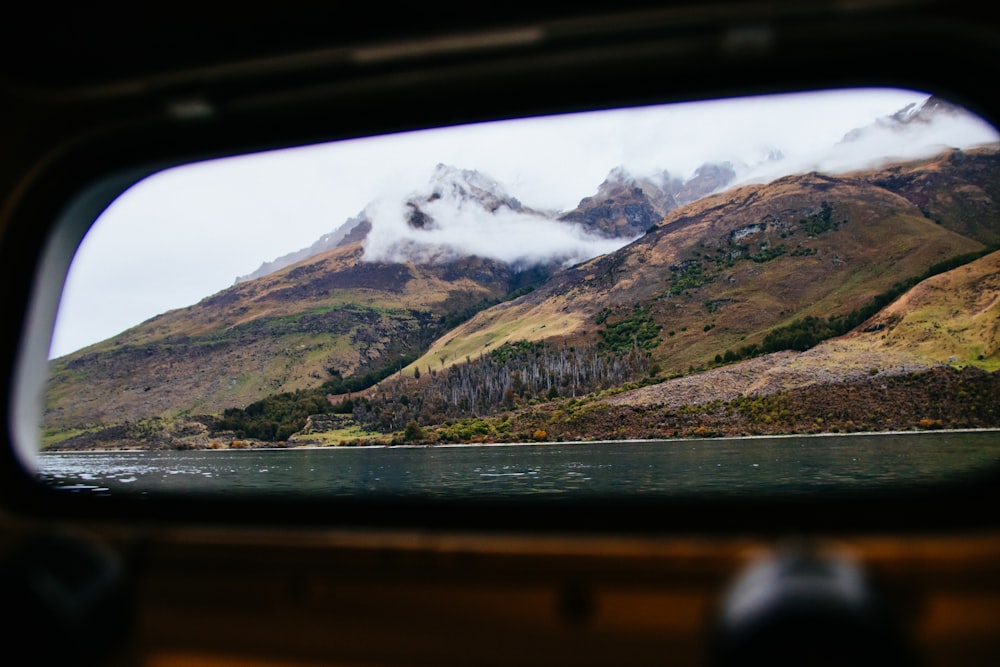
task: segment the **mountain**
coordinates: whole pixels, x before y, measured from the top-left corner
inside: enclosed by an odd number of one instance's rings
[[[896,133],[904,133],[913,130],[921,130],[934,123],[952,120],[959,120],[968,121],[975,117],[963,108],[937,96],[931,96],[920,103],[911,103],[892,114],[877,119],[870,125],[854,129],[846,133],[841,143],[857,142],[880,132],[885,131]]]
[[[163,314],[115,338],[53,362],[46,400],[45,427],[64,431],[159,417],[207,420],[201,416],[254,405],[267,396],[313,392],[322,385],[335,394],[339,380],[371,375],[370,384],[392,373],[364,399],[390,402],[364,409],[366,423],[397,430],[410,420],[428,424],[451,413],[491,411],[527,398],[482,401],[460,398],[483,381],[502,393],[512,371],[494,364],[511,354],[558,363],[562,369],[577,368],[569,385],[551,381],[562,371],[535,369],[548,398],[585,390],[596,375],[620,385],[642,375],[709,377],[722,360],[747,358],[757,365],[777,337],[793,350],[811,347],[816,326],[867,320],[878,312],[865,310],[897,288],[922,277],[929,266],[985,251],[990,237],[968,218],[972,203],[955,193],[975,193],[976,220],[996,219],[1000,200],[994,199],[1000,147],[947,152],[930,159],[836,176],[813,172],[723,191],[671,210],[631,244],[569,267],[539,266],[532,269],[474,256],[424,263],[411,260],[422,236],[463,220],[445,220],[440,204],[452,199],[481,213],[523,213],[513,201],[487,195],[491,188],[457,190],[441,187],[404,203],[410,246],[396,247],[397,261],[367,259],[371,223],[359,223],[338,247],[257,279],[239,283],[190,307]],[[996,327],[995,306],[987,306],[975,340],[988,341]],[[820,365],[830,378],[848,365],[831,357]],[[488,362],[478,380],[453,370]],[[978,353],[988,365],[998,352],[984,343]],[[939,364],[924,350],[920,369]],[[888,309],[876,324],[897,321]],[[442,382],[463,381],[442,395]],[[867,369],[879,365],[868,357],[858,357]]]
[[[55,426],[78,425],[118,418],[140,419],[156,415],[211,413],[242,406],[276,392],[294,391],[347,377],[382,373],[409,361],[448,328],[477,311],[540,283],[567,258],[559,256],[515,263],[466,253],[447,243],[454,227],[483,235],[483,226],[502,227],[512,214],[533,222],[542,218],[485,175],[440,164],[434,171],[425,190],[396,203],[399,224],[406,228],[387,244],[373,227],[373,218],[385,224],[386,207],[375,203],[308,248],[270,262],[228,288],[193,305],[162,314],[115,337],[52,362],[46,423]]]
[[[217,413],[226,408],[246,405],[272,393],[303,389],[336,378],[397,366],[425,347],[459,318],[545,277],[544,269],[518,271],[501,262],[473,257],[433,266],[365,261],[360,241],[354,241],[261,278],[239,283],[192,306],[165,313],[104,342],[52,362],[45,422],[56,427],[183,413]]]
[[[441,442],[620,439],[765,434],[999,427],[994,398],[1000,390],[1000,251],[981,249],[925,267],[844,315],[800,311],[802,316],[773,328],[750,354],[743,348],[716,357],[677,377],[666,374],[648,356],[661,344],[656,327],[647,326],[651,309],[639,305],[628,318],[599,332],[599,343],[550,337],[532,343],[521,339],[466,356],[444,372],[415,366],[358,395],[352,417],[315,418],[289,440],[297,444],[329,444],[343,438],[345,422],[363,428],[369,438],[396,431],[395,442],[410,438]],[[616,339],[626,350],[609,354]],[[608,322],[606,310],[596,318]],[[890,247],[899,239],[887,237]]]
[[[523,413],[509,427],[529,432],[537,424],[559,424],[566,439],[588,432],[609,437],[641,437],[768,434],[823,431],[830,432],[996,427],[995,400],[1000,384],[1000,251],[920,281],[900,298],[851,331],[803,351],[781,351],[600,398],[584,413],[569,414],[560,407]]]
[[[589,260],[558,274],[533,293],[483,312],[438,340],[418,364],[450,363],[517,340],[563,339],[574,343],[637,344],[648,349],[664,373],[682,373],[703,366],[717,355],[762,342],[768,334],[805,316],[849,315],[899,282],[917,276],[927,267],[957,255],[983,250],[991,239],[988,234],[972,234],[964,211],[971,205],[955,192],[991,193],[996,188],[998,151],[994,147],[972,151],[953,151],[911,165],[839,176],[811,173],[785,177],[767,184],[743,186],[707,197],[673,211],[642,237],[618,251]],[[978,219],[995,221],[1000,200],[986,194],[977,199]],[[933,220],[921,209],[921,202],[932,202],[937,212]],[[633,341],[620,339],[637,331],[646,332]]]
[[[476,170],[462,169],[439,163],[435,168],[430,179],[430,193],[424,196],[415,195],[407,200],[407,206],[420,213],[421,207],[431,202],[444,199],[461,202],[474,202],[480,207],[492,213],[503,207],[516,212],[529,211],[517,199],[508,194],[499,182]],[[413,222],[414,226],[420,227],[424,225]]]
[[[551,227],[556,223],[564,223],[562,233],[565,238],[583,233],[579,245],[562,254],[522,259],[519,264],[558,264],[582,259],[611,250],[641,235],[667,212],[727,186],[735,179],[736,172],[730,163],[705,163],[688,179],[673,177],[665,171],[646,177],[634,177],[620,166],[612,170],[595,195],[585,198],[572,211],[556,213],[530,208],[508,193],[500,183],[479,171],[437,164],[424,191],[412,193],[401,202],[375,202],[308,247],[266,262],[253,272],[236,278],[235,284],[259,278],[352,241],[366,240],[367,257],[390,261],[438,262],[465,253],[462,245],[465,235],[455,231],[459,226],[469,230],[481,225],[484,218],[509,224],[512,219]],[[373,218],[384,216],[399,220],[400,224],[387,226],[389,234],[377,232],[370,240]],[[412,235],[417,230],[435,234]]]
[[[638,406],[696,404],[747,396],[769,395],[782,390],[800,390],[813,385],[856,382],[877,376],[883,381],[890,376],[909,375],[938,368],[979,366],[989,371],[1000,370],[1000,251],[994,251],[981,258],[921,281],[892,303],[848,333],[822,342],[805,351],[782,351],[685,377],[615,395],[607,400],[608,404]]]
[[[644,177],[636,177],[622,167],[616,167],[600,185],[597,194],[580,201],[577,208],[560,216],[560,220],[580,223],[585,228],[611,238],[636,238],[661,219],[666,213],[726,187],[736,179],[736,172],[731,163],[706,163],[696,169],[693,175],[687,179],[671,176],[669,172],[663,171]]]
[[[410,230],[429,230],[440,229],[439,217],[458,218],[468,214],[470,209],[494,215],[500,210],[531,216],[546,215],[525,207],[514,197],[508,194],[498,182],[476,170],[462,169],[439,163],[432,173],[425,191],[413,193],[401,203],[402,210],[401,217]],[[337,247],[367,238],[372,229],[372,217],[376,214],[374,201],[367,209],[350,218],[335,230],[322,236],[310,246],[266,262],[253,272],[236,278],[235,284],[259,278]],[[405,258],[421,262],[421,252],[415,249],[421,244],[412,242],[408,247],[414,256]],[[380,249],[388,256],[401,247],[390,250]]]
[[[779,175],[802,170],[792,164],[779,149],[772,149],[758,162],[753,164],[731,161],[703,163],[688,176],[678,176],[664,170],[636,176],[623,166],[614,167],[594,195],[582,199],[573,210],[553,213],[529,208],[507,192],[500,183],[479,171],[437,164],[424,191],[415,193],[406,198],[398,215],[410,229],[441,227],[434,219],[467,218],[471,208],[498,216],[504,212],[533,217],[540,220],[570,222],[587,232],[607,239],[630,240],[640,236],[668,212],[741,182],[758,181],[754,174],[763,169],[768,181]],[[934,95],[919,103],[913,103],[868,125],[851,130],[831,149],[837,172],[858,161],[857,151],[867,152],[870,144],[891,154],[912,139],[912,147],[907,154],[936,154],[967,134],[963,129],[971,127],[982,136],[984,122],[966,110]],[[377,206],[374,201],[367,209],[358,213],[308,247],[264,263],[254,272],[236,278],[237,283],[262,276],[338,246],[350,235],[355,239],[369,234]],[[428,260],[427,249],[418,250],[419,245],[405,241],[391,250],[369,243],[369,254],[384,254],[379,259],[396,258],[391,254],[405,246],[418,255],[407,259]],[[1000,234],[987,226],[981,233]],[[892,142],[886,142],[885,136],[893,136]]]
[[[995,207],[1000,198],[1000,180],[994,176],[1000,169],[1000,154],[990,150],[965,151],[953,149],[945,152],[943,159],[938,156],[896,165],[873,171],[862,177],[875,185],[899,194],[915,204],[926,217],[954,231],[989,245],[1000,243],[1000,225],[996,224]]]

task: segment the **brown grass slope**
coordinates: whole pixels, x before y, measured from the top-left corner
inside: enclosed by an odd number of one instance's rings
[[[844,337],[839,343],[848,350],[865,350],[889,357],[897,353],[911,354],[927,361],[961,367],[976,366],[992,372],[1000,369],[1000,252],[993,252],[984,258],[922,282],[859,329]]]
[[[913,189],[899,186],[900,194],[882,185],[894,169],[837,177],[814,173],[787,177],[768,184],[745,186],[703,199],[668,214],[655,229],[625,248],[562,272],[534,293],[484,312],[437,341],[419,365],[447,365],[518,339],[600,340],[599,331],[630,317],[637,306],[650,309],[648,317],[660,328],[661,342],[651,352],[666,374],[686,373],[710,362],[718,354],[760,341],[771,331],[808,315],[824,317],[843,314],[859,308],[900,281],[914,278],[939,261],[985,248],[983,241],[965,235],[964,211],[970,206],[956,191],[992,192],[1000,177],[994,149],[964,154],[956,163],[952,153],[905,168],[905,184],[920,182],[919,192],[933,203],[939,217],[932,219],[905,195]],[[977,194],[978,219],[1000,228],[1000,199]]]
[[[984,146],[976,149],[962,150],[954,149],[934,158],[892,166],[859,176],[867,181],[901,195],[918,206],[927,217],[952,230],[990,245],[1000,243],[1000,228],[996,215],[996,202],[1000,200],[1000,150],[995,146]]]
[[[240,283],[189,307],[167,312],[108,340],[52,362],[44,419],[45,427],[64,428],[182,414],[213,414],[229,407],[243,407],[270,394],[316,386],[331,378],[331,370],[347,376],[361,369],[383,365],[429,345],[434,335],[441,332],[441,318],[486,300],[498,300],[510,291],[515,275],[506,265],[474,258],[438,267],[363,262],[361,244],[353,242],[259,279]]]
[[[602,400],[609,405],[640,407],[697,405],[717,401],[731,401],[740,397],[761,396],[785,390],[800,390],[811,386],[859,383],[873,379],[904,375],[947,367],[957,368],[976,367],[986,371],[996,371],[1000,366],[1000,250],[966,265],[923,281],[865,323],[847,334],[824,342],[804,352],[785,351],[771,354],[618,394]]]

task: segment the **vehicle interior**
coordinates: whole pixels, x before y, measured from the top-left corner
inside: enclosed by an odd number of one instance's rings
[[[0,162],[0,268],[7,325],[0,330],[4,428],[0,452],[0,570],[7,660],[38,664],[180,666],[633,665],[992,665],[1000,663],[1000,528],[996,513],[1000,468],[994,467],[932,485],[904,485],[861,492],[571,500],[330,498],[232,496],[96,497],[55,493],[34,478],[30,411],[68,261],[85,230],[119,193],[151,172],[192,161],[341,139],[474,122],[659,103],[869,86],[930,90],[1000,126],[1000,95],[990,75],[1000,56],[1000,24],[992,9],[962,0],[869,0],[802,2],[625,2],[599,9],[552,7],[359,6],[341,3],[289,4],[268,11],[155,3],[121,14],[86,8],[31,10],[4,21],[0,70],[3,158]]]

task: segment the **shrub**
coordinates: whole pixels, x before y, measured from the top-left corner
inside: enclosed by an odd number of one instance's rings
[[[405,442],[421,441],[426,438],[425,434],[423,430],[416,421],[411,421],[406,425],[403,436]]]

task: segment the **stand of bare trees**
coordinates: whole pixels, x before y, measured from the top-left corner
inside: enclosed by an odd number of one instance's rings
[[[422,425],[440,424],[449,420],[489,416],[533,402],[578,396],[619,386],[649,376],[650,360],[646,350],[633,350],[623,354],[600,349],[596,346],[572,346],[560,343],[519,341],[507,344],[443,371],[428,371],[413,378],[398,377],[382,383],[378,394],[352,402],[353,415],[364,428],[386,432],[399,430],[412,421]]]

